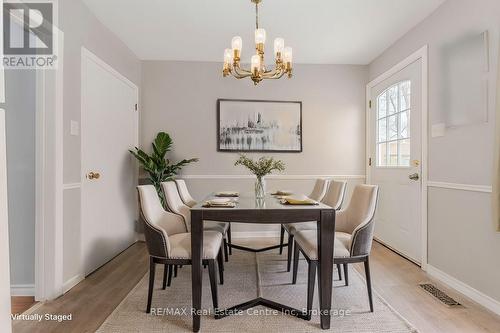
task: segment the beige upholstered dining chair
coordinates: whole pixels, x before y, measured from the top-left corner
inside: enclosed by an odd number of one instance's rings
[[[308,197],[318,202],[322,200],[326,193],[329,185],[330,180],[328,179],[323,179],[321,178],[316,180],[315,184],[311,193]],[[284,234],[287,229],[290,226],[286,224],[282,225],[281,224],[280,243],[280,248],[279,252],[281,255],[283,250],[284,244]],[[289,241],[289,245],[290,247],[290,243]]]
[[[181,216],[165,211],[161,203],[154,186],[150,185],[142,185],[137,187],[139,195],[140,210],[144,223],[144,230],[148,252],[150,257],[150,264],[148,298],[146,312],[150,314],[154,285],[156,264],[164,264],[163,289],[165,289],[167,284],[167,269],[168,271],[168,285],[170,286],[173,265],[191,265],[191,234],[186,231],[185,224]],[[208,266],[214,310],[218,308],[218,303],[215,260],[217,260],[218,264],[220,283],[223,284],[223,278],[222,237],[220,233],[215,231],[204,231],[203,240],[203,263]]]
[[[335,209],[335,210],[339,210],[341,207],[345,197],[345,193],[347,185],[345,181],[339,181],[329,180],[327,186],[326,192],[322,196],[321,202]],[[293,249],[294,243],[294,236],[297,231],[302,230],[316,230],[317,226],[317,222],[303,222],[299,223],[284,224],[283,225],[288,234],[288,248],[287,271],[290,271],[291,266]],[[340,271],[338,276],[341,278]],[[317,192],[320,193],[319,189]],[[313,193],[315,192],[313,189]]]
[[[185,205],[192,207],[196,205],[197,203],[190,194],[185,181],[181,179],[174,179],[180,196]],[[226,223],[224,227],[228,226],[227,229],[224,236],[225,236],[223,240],[225,244],[224,245],[225,256],[227,261],[228,254],[232,256],[232,249],[230,245],[232,241],[231,232],[231,223]],[[209,229],[211,223],[208,223]]]
[[[178,191],[179,194],[183,203],[189,207],[194,207],[197,203],[193,198],[189,192],[186,184],[184,180],[180,179],[174,179],[175,183],[177,187]]]
[[[165,198],[165,202],[168,210],[173,213],[182,217],[186,226],[188,233],[191,229],[191,218],[190,207],[185,204],[182,199],[175,181],[169,181],[161,183]],[[212,221],[204,221],[204,230],[208,231],[208,230],[220,232],[223,239],[225,260],[228,261],[228,238],[229,223]]]
[[[373,312],[373,307],[371,281],[369,264],[369,260],[372,244],[374,228],[374,218],[377,204],[378,194],[378,186],[372,185],[357,185],[353,192],[351,200],[347,208],[336,213],[336,229],[334,245],[334,264],[344,264],[345,285],[349,285],[348,276],[348,264],[360,262],[364,263],[367,285],[369,299],[370,311]],[[303,254],[309,264],[308,273],[308,284],[307,307],[309,315],[312,306],[316,268],[318,264],[318,257],[317,234],[317,230],[300,230],[295,235],[294,263],[292,283],[296,283],[299,258],[299,251]]]

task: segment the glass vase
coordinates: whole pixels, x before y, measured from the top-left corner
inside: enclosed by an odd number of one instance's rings
[[[255,195],[256,199],[263,199],[265,196],[266,190],[266,186],[265,181],[263,177],[257,177],[256,181],[255,182]]]

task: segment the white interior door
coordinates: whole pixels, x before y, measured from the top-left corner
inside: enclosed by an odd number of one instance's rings
[[[128,150],[137,145],[138,138],[137,87],[85,49],[82,53],[82,171],[83,175],[82,186],[82,250],[84,273],[87,275],[108,261],[135,241],[135,225],[137,205],[136,199],[137,167]]]
[[[421,211],[422,190],[421,173],[422,149],[422,90],[422,59],[414,62],[380,83],[371,88],[371,105],[369,117],[370,134],[369,143],[371,162],[370,171],[370,183],[380,185],[380,194],[376,217],[375,232],[376,239],[413,261],[420,264],[422,260]]]

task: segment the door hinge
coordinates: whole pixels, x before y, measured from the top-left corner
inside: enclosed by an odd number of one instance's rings
[[[138,105],[137,102],[134,106],[135,111],[138,111]]]
[[[370,99],[369,104],[369,108],[372,108],[372,102]]]
[[[371,166],[372,166],[372,160],[371,156],[368,160],[368,165]]]

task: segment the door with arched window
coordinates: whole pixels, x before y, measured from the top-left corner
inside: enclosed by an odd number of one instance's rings
[[[376,217],[375,238],[413,261],[420,264],[422,259],[421,214],[421,197],[422,193],[421,172],[422,149],[421,140],[421,95],[422,65],[420,59],[371,88],[371,105],[369,117],[370,125],[369,137],[370,173],[370,183],[379,185],[380,189],[379,203]]]

